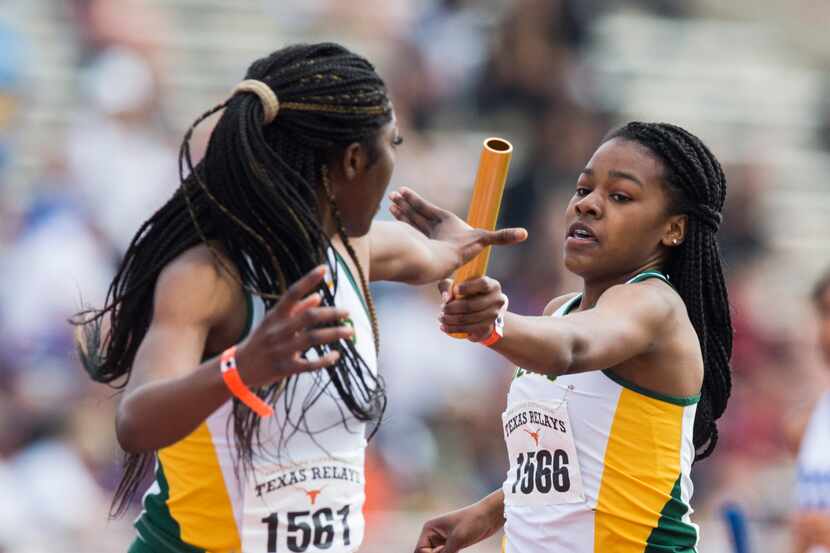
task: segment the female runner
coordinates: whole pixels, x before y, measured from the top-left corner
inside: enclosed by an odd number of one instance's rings
[[[465,332],[520,366],[511,384],[502,427],[510,464],[503,487],[476,504],[426,522],[415,550],[419,553],[435,552],[452,553],[488,537],[504,525],[507,552],[564,553],[694,552],[698,539],[698,527],[691,522],[691,463],[710,455],[717,441],[716,421],[724,411],[730,391],[731,328],[728,299],[716,240],[727,184],[719,162],[699,139],[675,125],[632,122],[609,134],[582,171],[566,213],[565,266],[584,280],[583,292],[552,299],[541,317],[526,317],[506,312],[507,301],[496,280],[484,278],[458,284],[440,314],[444,332]],[[398,213],[434,218],[432,205],[397,196]]]
[[[797,504],[792,522],[794,540],[793,551],[797,553],[830,553],[830,391],[825,390],[812,408],[809,416],[796,421],[800,422],[796,496]],[[812,298],[818,317],[818,341],[825,365],[830,366],[830,272],[826,272],[819,280],[814,287]]]
[[[186,134],[180,153],[180,189],[137,232],[112,283],[104,309],[80,314],[80,352],[93,379],[125,387],[115,419],[118,440],[128,454],[123,478],[116,492],[115,512],[121,512],[136,493],[147,470],[154,467],[154,477],[135,524],[138,534],[129,552],[344,552],[357,550],[363,535],[365,425],[379,423],[386,400],[376,365],[378,334],[368,280],[426,283],[439,280],[490,244],[507,244],[525,239],[524,229],[490,232],[468,229],[457,219],[448,219],[430,240],[400,222],[371,224],[390,179],[400,138],[385,86],[368,61],[333,43],[289,46],[255,62],[227,100],[202,115]],[[193,166],[188,141],[197,123],[222,110],[203,160]]]

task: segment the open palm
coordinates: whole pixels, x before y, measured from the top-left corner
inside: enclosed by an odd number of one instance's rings
[[[459,264],[465,263],[473,258],[487,246],[496,245],[509,245],[524,241],[527,237],[527,231],[522,228],[511,228],[491,231],[472,227],[453,213],[438,207],[424,199],[414,191],[406,187],[402,187],[389,195],[391,201],[390,212],[397,220],[408,224],[429,238],[446,243],[459,258]]]

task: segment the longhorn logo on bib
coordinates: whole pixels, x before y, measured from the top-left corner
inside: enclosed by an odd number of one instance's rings
[[[526,401],[513,406],[502,414],[504,435],[509,455],[510,467],[503,488],[506,505],[548,505],[581,502],[585,500],[576,449],[569,419],[566,402]]]

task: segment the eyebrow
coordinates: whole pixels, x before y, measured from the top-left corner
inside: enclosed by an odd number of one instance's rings
[[[637,177],[630,173],[624,171],[616,170],[611,169],[608,173],[610,178],[626,179],[631,181],[642,187],[643,184]],[[581,173],[590,176],[594,176],[594,171],[590,168],[586,168],[581,171]]]

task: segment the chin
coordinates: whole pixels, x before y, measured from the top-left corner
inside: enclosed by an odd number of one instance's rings
[[[579,256],[574,255],[570,255],[565,252],[564,259],[564,265],[567,270],[577,275],[581,275],[586,269],[586,265],[590,265],[588,264],[585,259],[580,259]]]
[[[570,272],[582,278],[585,278],[596,273],[599,268],[594,260],[578,255],[570,255],[566,254],[564,257],[564,267]]]

